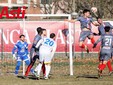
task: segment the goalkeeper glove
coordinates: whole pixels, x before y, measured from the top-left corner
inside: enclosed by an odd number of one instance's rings
[[[13,59],[16,60],[16,57],[14,53],[13,55]]]

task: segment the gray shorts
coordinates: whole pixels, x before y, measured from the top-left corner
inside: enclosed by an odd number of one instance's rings
[[[82,31],[80,34],[80,36],[79,41],[83,41],[88,37],[90,40],[90,35],[92,35],[94,34],[90,31]]]
[[[111,59],[111,50],[105,49],[101,49],[100,56],[100,60],[103,61],[109,61],[107,60]]]
[[[30,51],[30,56],[32,59],[35,55],[39,55],[39,51],[35,51],[35,48],[31,48]]]
[[[111,57],[112,59],[113,53],[113,47],[112,50]]]

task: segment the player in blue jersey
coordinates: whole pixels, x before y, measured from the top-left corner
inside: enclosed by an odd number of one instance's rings
[[[48,78],[50,72],[51,66],[50,66],[52,58],[53,58],[56,48],[55,35],[56,34],[52,33],[50,34],[50,38],[44,37],[46,38],[41,39],[37,44],[36,47],[37,49],[40,45],[39,52],[39,59],[40,63],[38,65],[35,69],[35,75],[38,79],[40,76],[41,68],[44,61],[46,72],[46,73],[44,77],[45,79],[49,79]]]
[[[111,34],[110,33],[110,27],[108,26],[106,26],[104,27],[105,31],[105,35],[104,33],[94,44],[93,48],[95,48],[97,44],[101,41],[101,45],[100,56],[100,63],[98,67],[99,77],[103,76],[102,75],[102,72],[106,66],[107,62],[111,59],[112,48],[113,44],[113,35]]]
[[[13,57],[14,58],[17,60],[15,71],[15,75],[18,75],[18,72],[21,65],[21,61],[25,61],[26,65],[29,65],[30,63],[30,61],[28,57],[28,44],[25,40],[25,35],[20,35],[19,39],[20,37],[20,39],[15,45],[12,51]],[[18,53],[15,53],[16,52]]]

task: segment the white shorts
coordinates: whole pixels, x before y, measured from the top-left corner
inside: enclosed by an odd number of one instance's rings
[[[40,46],[39,55],[39,61],[42,62],[44,61],[46,63],[50,63],[52,59],[51,54],[51,52],[46,49],[45,49],[41,47]]]

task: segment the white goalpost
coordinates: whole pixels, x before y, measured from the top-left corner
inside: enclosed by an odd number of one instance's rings
[[[70,75],[73,75],[73,62],[72,49],[72,39],[71,34],[72,36],[71,28],[71,24],[72,23],[68,22],[69,34],[69,63],[70,71]],[[71,20],[71,15],[69,14],[25,14],[26,17],[68,17],[68,20]],[[28,22],[24,19],[23,18],[23,22],[24,26],[23,24],[23,32],[24,30],[23,34],[25,32],[25,28],[26,26],[25,22]],[[23,62],[23,76],[25,73],[25,62]]]

